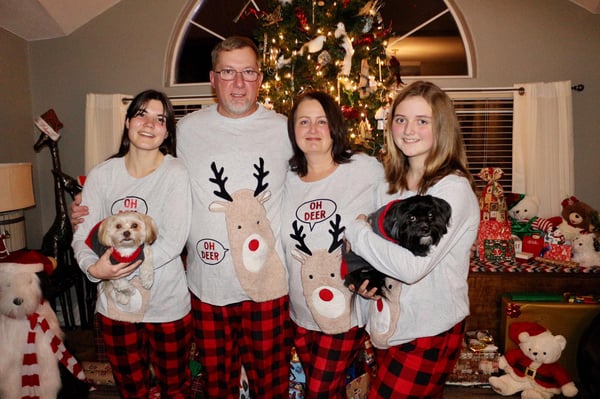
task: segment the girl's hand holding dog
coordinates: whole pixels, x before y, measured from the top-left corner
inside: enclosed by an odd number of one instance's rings
[[[370,290],[367,289],[368,283],[369,285],[369,280],[365,280],[361,285],[358,290],[359,291],[355,291],[355,287],[353,283],[348,286],[349,291],[355,292],[366,299],[377,300],[381,298],[380,295],[376,295],[377,289],[377,287],[375,287]]]
[[[129,275],[139,267],[142,261],[140,260],[130,264],[126,262],[122,263],[114,264],[111,263],[110,259],[113,249],[109,248],[99,259],[95,264],[91,265],[88,269],[88,273],[97,279],[108,280],[118,279]]]
[[[356,219],[359,220],[366,222],[368,221],[367,215],[363,214],[359,214],[361,215],[358,215]]]
[[[367,299],[377,300],[381,298],[381,296],[376,294],[378,288],[374,287],[370,290],[367,289],[370,280],[366,279],[360,286],[356,292],[355,288],[356,288],[354,284],[349,284],[348,289],[353,292],[355,292],[361,296]],[[351,251],[351,244],[344,239],[346,253]],[[361,214],[356,218],[363,221],[367,223],[367,215]]]

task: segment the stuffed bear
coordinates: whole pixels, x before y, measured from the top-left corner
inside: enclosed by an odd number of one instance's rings
[[[593,233],[579,233],[572,241],[572,251],[573,255],[572,260],[582,266],[600,266],[600,239]]]
[[[550,233],[555,230],[562,220],[559,216],[547,219],[538,217],[539,201],[537,197],[529,194],[511,193],[506,193],[505,195],[508,208],[508,215],[511,221],[511,229],[512,233],[520,238],[531,235],[534,233]]]
[[[520,347],[507,351],[499,360],[499,367],[506,373],[499,377],[490,377],[489,382],[493,390],[503,396],[513,395],[521,391],[521,399],[548,399],[557,394],[561,394],[567,397],[577,396],[578,390],[564,367],[557,362],[566,346],[566,339],[561,335],[554,335],[548,330],[539,324],[530,322],[513,322],[509,328],[509,337]]]
[[[61,387],[61,379],[59,367],[59,361],[81,380],[86,379],[81,366],[66,349],[62,341],[64,335],[61,329],[56,315],[47,301],[43,300],[38,273],[43,270],[43,264],[0,263],[0,346],[3,350],[0,359],[0,399],[16,399],[24,397],[44,399],[55,399]]]
[[[558,227],[565,236],[568,241],[572,241],[579,232],[592,232],[600,226],[596,226],[594,221],[598,219],[598,212],[587,204],[581,201],[574,196],[564,199],[561,203],[562,208],[561,215],[562,219],[561,223]]]

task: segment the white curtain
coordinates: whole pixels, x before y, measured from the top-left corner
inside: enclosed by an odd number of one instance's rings
[[[550,217],[560,215],[561,209],[561,201],[574,193],[574,152],[571,81],[560,82],[516,84],[515,87],[523,87],[525,91],[524,95],[515,94],[513,125],[513,176],[512,187],[514,192],[536,195],[540,202],[538,217]]]
[[[86,174],[95,166],[106,159],[117,151],[120,143],[128,104],[123,104],[123,98],[130,98],[131,96],[123,94],[87,94],[86,99],[85,147],[85,172]]]

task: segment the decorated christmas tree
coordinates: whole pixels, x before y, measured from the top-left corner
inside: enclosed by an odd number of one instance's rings
[[[383,123],[390,98],[401,83],[398,64],[394,59],[388,60],[384,51],[391,33],[391,23],[386,27],[379,11],[383,4],[380,0],[320,0],[271,0],[258,16],[259,22],[254,36],[261,48],[264,75],[260,101],[271,106],[280,113],[287,114],[291,107],[293,98],[304,91],[312,89],[326,91],[338,100],[346,118],[354,144],[372,154],[378,154],[383,145]]]

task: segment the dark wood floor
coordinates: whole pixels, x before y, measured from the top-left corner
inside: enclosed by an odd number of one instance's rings
[[[449,386],[445,388],[443,399],[477,399],[494,398],[498,399],[503,397],[497,394],[492,391],[488,388],[469,388]],[[111,387],[99,387],[98,390],[90,393],[89,399],[117,399],[119,397],[115,389]],[[510,397],[504,397],[505,398],[518,398],[521,396],[512,396]]]
[[[96,361],[95,344],[95,337],[93,330],[83,329],[76,329],[66,332],[65,345],[79,361]],[[465,387],[452,385],[445,388],[443,399],[467,399],[506,398],[520,398],[520,395],[516,395],[507,397],[503,397],[495,393],[488,387]],[[96,390],[90,393],[89,399],[107,399],[120,398],[114,387],[106,386],[98,386]],[[593,397],[584,393],[580,393],[576,399],[592,399]],[[563,399],[562,395],[556,395],[552,399]]]

